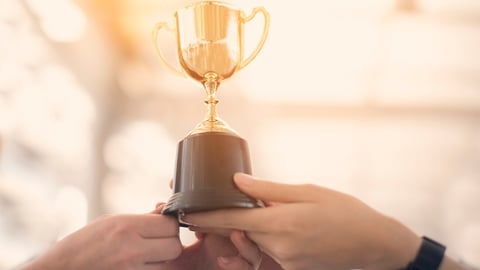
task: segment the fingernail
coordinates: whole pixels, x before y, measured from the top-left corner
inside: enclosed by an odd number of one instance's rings
[[[193,232],[198,231],[201,229],[199,227],[195,226],[191,225],[193,226],[190,226],[188,227],[190,231],[195,231]]]
[[[236,184],[240,186],[249,187],[253,185],[253,177],[247,174],[241,173],[236,173],[234,177],[234,180]]]
[[[222,257],[224,256],[220,257],[217,258],[220,263],[224,265],[230,264],[232,262],[232,258],[228,257]]]
[[[191,217],[188,215],[179,215],[178,217],[180,222],[185,224],[189,226],[189,227],[193,227],[193,228],[197,227],[198,228],[198,226],[196,226],[194,222],[191,221]]]
[[[245,231],[237,230],[233,230],[230,236],[231,238],[234,237],[238,239],[244,239],[242,240],[248,239],[246,235]]]
[[[155,209],[157,209],[164,206],[166,204],[163,202],[159,202],[161,203],[157,203],[155,207]]]

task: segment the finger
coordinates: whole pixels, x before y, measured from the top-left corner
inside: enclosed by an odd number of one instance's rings
[[[221,269],[230,270],[254,270],[258,269],[251,265],[245,260],[239,256],[232,256],[228,257],[224,256],[226,257],[218,257],[217,259],[217,263]]]
[[[280,205],[281,203],[269,201],[264,201],[264,205],[267,207],[270,207]]]
[[[148,264],[151,264],[168,261],[176,259],[182,253],[183,247],[178,237],[169,237],[171,238],[151,239],[146,239],[140,243],[141,247],[140,251],[143,257],[143,261]]]
[[[242,257],[257,269],[259,267],[262,260],[262,255],[260,250],[257,245],[247,238],[243,231],[233,230],[230,238],[232,242],[237,249],[241,257]]]
[[[169,184],[170,189],[173,189],[173,179],[170,179]]]
[[[135,225],[139,234],[144,238],[164,238],[178,236],[179,232],[179,228],[178,221],[174,218],[170,216],[154,214],[139,215],[135,220]]]
[[[210,234],[221,235],[219,236],[229,237],[232,231],[231,229],[217,228],[208,228],[202,227],[190,226],[189,229],[194,232],[196,233],[207,234],[207,233]]]
[[[165,205],[166,204],[162,202],[158,202],[160,203],[157,203],[154,210],[149,213],[151,214],[160,214],[163,209]]]
[[[204,239],[206,234],[202,232],[196,232],[195,230],[195,237],[199,240],[200,240]]]
[[[271,234],[267,233],[248,232],[244,232],[247,238],[248,239],[249,239],[256,244],[261,252],[272,258],[273,258],[277,255],[271,250],[278,244],[278,236],[272,236]],[[266,261],[265,260],[262,255],[262,264],[263,266],[263,261]]]
[[[234,176],[234,182],[240,190],[255,198],[263,201],[288,203],[297,202],[316,202],[322,194],[318,192],[323,189],[314,185],[296,185],[276,183],[269,181],[257,179],[249,175],[241,173],[236,173]]]
[[[150,262],[144,263],[144,264],[141,269],[148,270],[157,270],[168,269],[166,265],[169,263],[166,261],[164,262]]]
[[[190,224],[195,225],[192,227],[209,228],[236,229],[246,231],[264,231],[268,229],[267,227],[274,219],[276,211],[271,211],[274,207],[270,208],[240,209],[229,209],[187,214],[183,219]]]

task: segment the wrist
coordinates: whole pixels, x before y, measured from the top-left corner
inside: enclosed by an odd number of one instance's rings
[[[439,270],[442,262],[444,258],[445,252],[446,247],[439,243],[434,240],[424,236],[422,239],[422,243],[416,255],[415,259],[408,264],[405,270]]]
[[[421,238],[408,228],[393,218],[386,217],[384,221],[384,228],[379,236],[380,243],[377,247],[376,257],[365,269],[371,270],[390,269],[401,269],[406,267],[410,262],[414,260],[422,242]]]

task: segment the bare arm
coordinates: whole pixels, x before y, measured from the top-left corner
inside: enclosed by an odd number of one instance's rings
[[[73,270],[88,269],[96,270],[105,269],[151,269],[162,262],[172,260],[179,256],[183,248],[178,236],[178,224],[175,219],[155,214],[146,214],[142,215],[121,215],[101,217],[57,243],[42,255],[23,266],[22,270],[61,269],[69,269]]]
[[[449,256],[445,256],[440,266],[439,270],[473,270],[475,269],[468,268],[465,266],[454,260],[450,257]]]
[[[370,270],[403,269],[416,257],[422,241],[420,237],[400,222],[377,211],[352,196],[314,185],[288,185],[257,179],[241,174],[235,174],[235,183],[242,191],[255,198],[268,202],[270,206],[262,209],[232,209],[186,215],[185,220],[193,225],[192,230],[210,230],[214,228],[244,230],[251,239],[267,254],[285,270],[296,269],[366,269]],[[467,269],[446,256],[439,270],[448,270]]]

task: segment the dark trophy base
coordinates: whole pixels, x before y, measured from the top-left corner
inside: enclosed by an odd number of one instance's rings
[[[235,185],[233,181],[233,173],[240,172],[251,174],[251,168],[247,142],[243,139],[235,135],[221,132],[207,132],[188,136],[181,141],[178,146],[176,168],[174,179],[174,192],[161,213],[179,218],[181,225],[185,226],[180,219],[182,215],[194,212],[206,211],[225,208],[248,208],[263,207],[263,203],[242,193]]]

